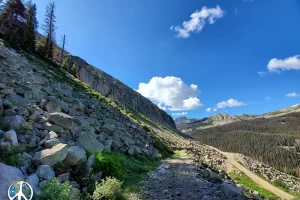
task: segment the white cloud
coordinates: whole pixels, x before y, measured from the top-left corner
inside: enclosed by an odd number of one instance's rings
[[[290,97],[297,97],[299,95],[295,92],[291,92],[293,93],[289,93],[285,96]]]
[[[206,109],[207,112],[211,112],[212,108],[210,107]]]
[[[148,98],[158,105],[161,109],[174,111],[181,110],[192,110],[203,106],[199,99],[197,97],[199,94],[198,86],[194,84],[188,85],[181,80],[179,77],[168,76],[164,78],[160,77],[154,77],[147,83],[140,83],[139,86],[138,92],[147,98]]]
[[[262,71],[260,71],[258,72],[259,76],[264,77],[266,74],[266,72]]]
[[[283,59],[280,59],[274,58],[270,60],[267,66],[269,71],[275,71],[279,72],[281,69],[282,71],[289,70],[300,70],[300,55],[297,55]]]
[[[215,112],[219,109],[216,108],[214,108],[213,111]]]
[[[191,18],[189,21],[184,21],[182,25],[183,26],[171,26],[170,29],[175,31],[176,33],[177,31],[177,37],[187,38],[189,37],[191,32],[198,32],[202,31],[202,30],[206,24],[206,23],[213,24],[215,23],[216,19],[221,18],[224,16],[224,12],[221,8],[220,6],[216,6],[216,8],[207,8],[204,5],[200,11],[197,10],[196,12],[192,13]]]
[[[236,107],[248,105],[247,104],[242,102],[238,102],[237,100],[230,98],[232,99],[226,100],[228,101],[223,101],[219,103],[216,105],[218,109],[219,108],[232,107]]]
[[[264,99],[266,100],[270,100],[272,98],[269,96]]]
[[[172,116],[181,116],[189,114],[186,112],[180,112],[178,113],[172,113]]]

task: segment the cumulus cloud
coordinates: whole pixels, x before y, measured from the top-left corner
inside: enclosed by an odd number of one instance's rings
[[[184,21],[182,25],[183,26],[171,26],[170,29],[175,31],[176,33],[177,31],[177,37],[185,38],[189,37],[191,32],[198,32],[202,31],[202,30],[206,24],[206,23],[213,24],[217,21],[215,20],[224,16],[224,12],[221,8],[220,6],[216,6],[216,8],[208,8],[204,6],[199,12],[198,10],[190,15],[191,19],[188,21]]]
[[[246,103],[240,102],[236,100],[231,98],[232,99],[230,99],[226,101],[224,101],[217,103],[216,107],[217,105],[217,108],[221,109],[219,108],[232,107],[236,107],[248,105]]]
[[[297,97],[299,95],[295,92],[291,92],[293,93],[289,93],[285,96],[290,97]]]
[[[198,86],[194,84],[188,85],[183,82],[181,78],[170,76],[164,78],[160,77],[154,77],[147,83],[140,83],[139,85],[138,92],[158,105],[161,109],[174,111],[183,110],[192,110],[203,106],[201,102],[197,97],[199,94]]]
[[[219,109],[216,108],[214,108],[213,111],[215,112]]]
[[[172,113],[172,116],[181,116],[189,114],[186,112],[179,112],[177,113]]]
[[[277,71],[278,73],[281,69],[281,71],[290,70],[300,70],[300,55],[297,55],[283,59],[280,59],[274,58],[270,60],[267,66],[268,70],[272,72]]]
[[[206,109],[207,112],[211,112],[212,108],[210,107]]]

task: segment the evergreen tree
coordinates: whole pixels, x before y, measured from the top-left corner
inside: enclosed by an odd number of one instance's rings
[[[56,29],[55,25],[54,25],[56,21],[55,20],[55,5],[54,3],[50,3],[47,7],[46,9],[45,22],[44,26],[43,24],[43,29],[45,32],[46,38],[47,36],[46,41],[44,47],[44,52],[43,52],[45,57],[51,59],[53,58],[53,47],[56,41],[56,37],[55,30]]]
[[[26,21],[25,28],[25,40],[24,44],[25,44],[24,48],[28,49],[26,50],[34,51],[35,49],[36,38],[36,34],[38,26],[38,22],[36,16],[37,13],[36,8],[36,4],[33,4],[31,0],[27,3]]]
[[[0,22],[0,32],[2,36],[6,36],[9,40],[14,42],[15,43],[20,42],[19,38],[22,38],[23,33],[22,35],[23,29],[22,22],[24,22],[25,14],[25,7],[22,1],[20,0],[9,0],[5,3],[2,13],[1,11]]]

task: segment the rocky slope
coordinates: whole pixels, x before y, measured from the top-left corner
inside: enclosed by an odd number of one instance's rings
[[[66,170],[52,171],[63,162],[64,169],[70,169],[81,166],[82,173],[88,175],[91,171],[91,167],[95,159],[93,155],[88,154],[111,150],[129,155],[142,154],[154,157],[160,152],[153,145],[153,136],[142,127],[126,115],[103,99],[86,91],[87,86],[65,73],[41,60],[29,55],[27,59],[14,51],[6,48],[1,43],[0,48],[0,136],[1,162],[9,161],[5,155],[14,149],[18,148],[18,154],[14,154],[15,161],[22,160],[20,164],[20,169],[9,166],[1,163],[0,168],[1,189],[0,194],[0,199],[6,199],[7,189],[13,179],[26,179],[34,188],[35,192],[38,192],[38,185],[42,182],[56,176],[64,180],[70,180],[74,190],[78,192],[78,188],[82,189],[86,185],[79,185],[72,177],[72,171]],[[16,174],[10,177],[6,176],[11,174]]]
[[[68,55],[66,58],[68,67],[70,68],[74,67],[75,72],[75,76],[80,80],[88,84],[90,87],[99,92],[113,101],[118,105],[124,109],[132,109],[143,114],[152,120],[165,126],[171,129],[175,130],[176,127],[173,118],[165,112],[159,108],[149,100],[134,90],[130,88],[118,80],[114,78],[108,74],[90,65],[85,61],[79,57]]]

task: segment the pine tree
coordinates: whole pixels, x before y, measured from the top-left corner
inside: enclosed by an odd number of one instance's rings
[[[36,42],[36,34],[38,27],[38,22],[36,16],[37,13],[36,4],[33,4],[31,0],[27,3],[26,19],[25,30],[25,36],[24,41],[25,39],[24,46],[25,44],[24,48],[25,48],[28,50],[33,51],[35,50]]]
[[[22,26],[21,22],[23,22],[25,17],[25,7],[21,0],[8,0],[4,6],[3,12],[1,13],[0,20],[0,31],[2,35],[6,35],[7,36],[11,39],[18,34],[19,38],[20,37],[21,33],[17,33],[21,30],[22,30]]]
[[[45,31],[45,35],[47,36],[45,45],[44,46],[44,56],[47,58],[52,59],[53,57],[53,47],[56,41],[56,37],[55,30],[56,28],[54,24],[56,22],[55,19],[55,5],[54,3],[50,3],[47,7],[46,10],[45,21],[44,19],[45,24],[43,26],[43,30]]]

